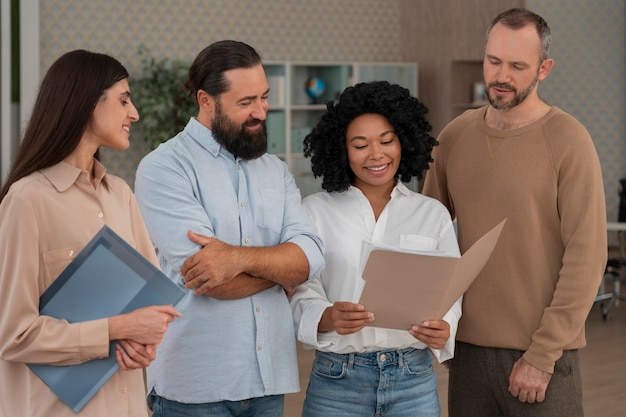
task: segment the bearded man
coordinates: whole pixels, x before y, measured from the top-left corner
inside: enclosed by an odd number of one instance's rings
[[[188,290],[178,307],[182,315],[179,326],[171,327],[159,347],[159,358],[148,370],[148,403],[155,417],[187,415],[283,417],[284,394],[299,391],[299,382],[294,331],[286,292],[315,275],[324,267],[322,243],[301,203],[300,193],[285,163],[267,152],[266,120],[269,88],[260,57],[252,47],[242,42],[227,40],[211,44],[198,54],[191,66],[185,87],[198,102],[198,116],[190,120],[184,130],[143,158],[137,170],[135,189],[138,202],[163,270],[172,279]]]
[[[503,12],[494,19],[488,29],[483,65],[484,78],[489,105],[466,112],[451,122],[439,135],[440,145],[433,150],[434,163],[425,180],[424,193],[443,202],[457,220],[459,245],[462,253],[503,218],[507,220],[496,247],[487,263],[464,297],[463,310],[456,338],[455,356],[449,364],[449,417],[470,416],[582,416],[582,384],[577,350],[585,346],[585,321],[594,301],[607,259],[605,202],[600,164],[592,139],[584,126],[569,114],[543,101],[537,93],[539,83],[548,76],[555,62],[548,56],[551,38],[549,26],[542,17],[528,10],[516,8]]]

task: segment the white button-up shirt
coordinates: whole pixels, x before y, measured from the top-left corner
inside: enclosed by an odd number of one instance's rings
[[[415,338],[406,330],[387,329],[367,326],[359,332],[347,335],[339,335],[335,331],[318,332],[317,327],[325,309],[338,301],[359,302],[364,280],[358,274],[362,242],[366,241],[404,249],[444,251],[448,256],[458,257],[460,254],[452,221],[446,208],[436,200],[411,191],[400,182],[392,191],[390,200],[377,220],[367,199],[357,187],[351,187],[345,192],[321,192],[306,197],[303,203],[313,220],[325,246],[326,267],[319,276],[299,286],[291,300],[291,304],[297,336],[306,349],[317,349],[321,351],[337,353],[359,353],[413,347],[424,350],[427,346]],[[450,324],[450,338],[441,350],[431,350],[440,363],[454,356],[454,340],[461,313],[461,296],[443,318]]]

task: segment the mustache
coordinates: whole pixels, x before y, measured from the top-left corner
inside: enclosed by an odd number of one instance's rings
[[[513,86],[507,83],[503,83],[493,82],[488,85],[488,88],[492,88],[492,87],[509,90],[513,92],[517,92],[517,89]]]
[[[244,122],[243,126],[248,127],[256,126],[263,123],[263,120],[257,119],[251,119]]]

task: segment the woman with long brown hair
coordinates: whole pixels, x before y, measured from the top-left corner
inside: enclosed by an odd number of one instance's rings
[[[156,348],[169,324],[179,313],[171,306],[153,306],[135,310],[127,314],[95,320],[73,323],[39,314],[39,298],[78,253],[105,224],[156,265],[156,257],[130,187],[121,178],[108,174],[99,160],[99,146],[122,150],[129,147],[130,125],[140,117],[131,101],[127,70],[117,60],[107,55],[77,49],[62,55],[50,68],[43,79],[29,123],[5,184],[0,193],[0,339],[0,416],[76,416],[74,412],[67,406],[28,368],[26,364],[73,365],[108,356],[110,340],[118,340],[116,359],[120,368],[77,415],[91,416],[147,416],[142,369],[155,358]]]

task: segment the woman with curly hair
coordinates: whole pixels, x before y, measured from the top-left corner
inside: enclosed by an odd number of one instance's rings
[[[305,156],[311,157],[313,175],[321,178],[324,191],[306,197],[303,202],[325,244],[326,269],[317,277],[299,286],[291,300],[297,336],[307,349],[316,349],[302,416],[321,416],[440,416],[436,377],[431,362],[431,352],[440,363],[452,358],[454,351],[454,337],[461,312],[461,298],[442,319],[416,323],[406,330],[377,328],[374,314],[358,303],[364,282],[358,273],[362,240],[403,249],[444,251],[448,256],[460,256],[452,221],[445,207],[435,200],[409,190],[403,183],[415,178],[420,179],[431,161],[431,151],[438,142],[428,133],[432,128],[425,119],[427,108],[405,88],[385,81],[376,81],[348,87],[340,96],[337,103],[329,102],[325,114],[304,141]]]

